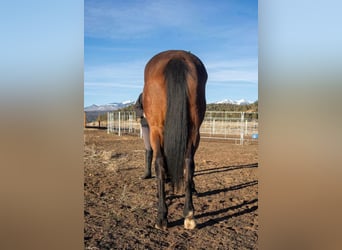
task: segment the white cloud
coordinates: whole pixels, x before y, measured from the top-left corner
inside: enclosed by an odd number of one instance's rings
[[[182,28],[187,26],[195,16],[195,11],[191,13],[192,6],[183,1],[176,2],[162,1],[149,1],[145,3],[143,0],[132,4],[125,3],[123,6],[118,3],[109,5],[107,4],[96,5],[96,3],[86,3],[85,10],[85,35],[92,37],[108,37],[118,39],[135,38],[148,36],[149,33],[164,27],[175,27]],[[189,14],[194,15],[189,19]]]
[[[143,72],[146,62],[122,62],[104,65],[95,66],[91,66],[85,67],[85,81],[88,82],[133,82],[137,82],[139,83],[143,81]]]
[[[257,59],[245,59],[243,60],[228,60],[208,62],[206,65],[209,76],[208,78],[208,82],[231,82],[235,81],[244,82],[249,82],[258,83],[258,74]]]

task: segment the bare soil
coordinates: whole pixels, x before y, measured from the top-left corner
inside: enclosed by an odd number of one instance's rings
[[[257,176],[258,162],[257,145],[239,145],[225,141],[215,141],[202,139],[195,157],[196,170],[194,179],[198,193],[193,198],[197,228],[193,230],[186,230],[183,226],[183,215],[184,195],[167,193],[168,215],[169,226],[167,230],[163,231],[154,228],[155,220],[157,213],[156,178],[145,180],[140,179],[144,172],[144,147],[142,138],[134,136],[119,136],[107,134],[105,130],[85,129],[84,134],[84,191],[85,199],[84,210],[85,228],[84,237],[85,249],[253,249],[257,249],[258,229],[258,181]]]

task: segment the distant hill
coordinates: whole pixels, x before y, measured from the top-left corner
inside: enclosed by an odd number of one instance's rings
[[[224,100],[213,103],[214,104],[230,104],[241,105],[245,105],[252,104],[253,102],[245,100],[246,99],[234,100],[228,99],[224,99]]]
[[[126,107],[135,103],[134,101],[124,101],[126,102],[116,103],[111,103],[103,105],[98,105],[94,104],[90,106],[84,108],[85,113],[86,112],[95,111],[113,111]]]
[[[133,106],[135,102],[136,101],[124,101],[126,102],[117,103],[113,103],[102,105],[96,105],[94,104],[90,106],[84,108],[84,112],[86,113],[86,118],[87,122],[90,122],[98,120],[99,117],[101,121],[102,120],[105,119],[107,112],[124,109],[125,108],[129,106]]]

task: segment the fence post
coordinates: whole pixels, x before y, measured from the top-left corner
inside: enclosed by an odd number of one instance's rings
[[[241,116],[240,131],[240,145],[243,145],[244,135],[244,121],[243,123],[244,119],[244,112],[241,112]]]
[[[245,123],[245,132],[244,132],[247,136],[248,134],[248,122],[246,118]]]
[[[212,134],[215,135],[216,132],[215,129],[216,120],[214,118],[213,121],[212,125],[213,124],[212,130]]]
[[[129,112],[129,131],[130,133],[134,132],[134,129],[133,124],[135,119],[134,118],[134,113],[133,112]]]
[[[107,113],[107,134],[109,134],[110,125],[109,120],[110,122],[110,116],[109,118],[110,115],[108,111]]]
[[[84,127],[85,129],[87,125],[86,112],[84,112]]]
[[[118,126],[118,135],[121,136],[121,112],[119,112],[118,115],[118,123],[119,121]]]

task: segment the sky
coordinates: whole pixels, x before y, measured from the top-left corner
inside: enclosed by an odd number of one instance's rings
[[[149,59],[159,52],[171,49],[177,49],[189,51],[199,57],[206,67],[208,74],[208,79],[206,87],[206,98],[208,103],[219,101],[226,99],[238,100],[243,99],[251,101],[258,101],[258,0],[177,0],[173,1],[161,0],[135,0],[121,1],[99,0],[84,0],[84,106],[101,105],[115,102],[134,101],[143,90],[144,68]]]

